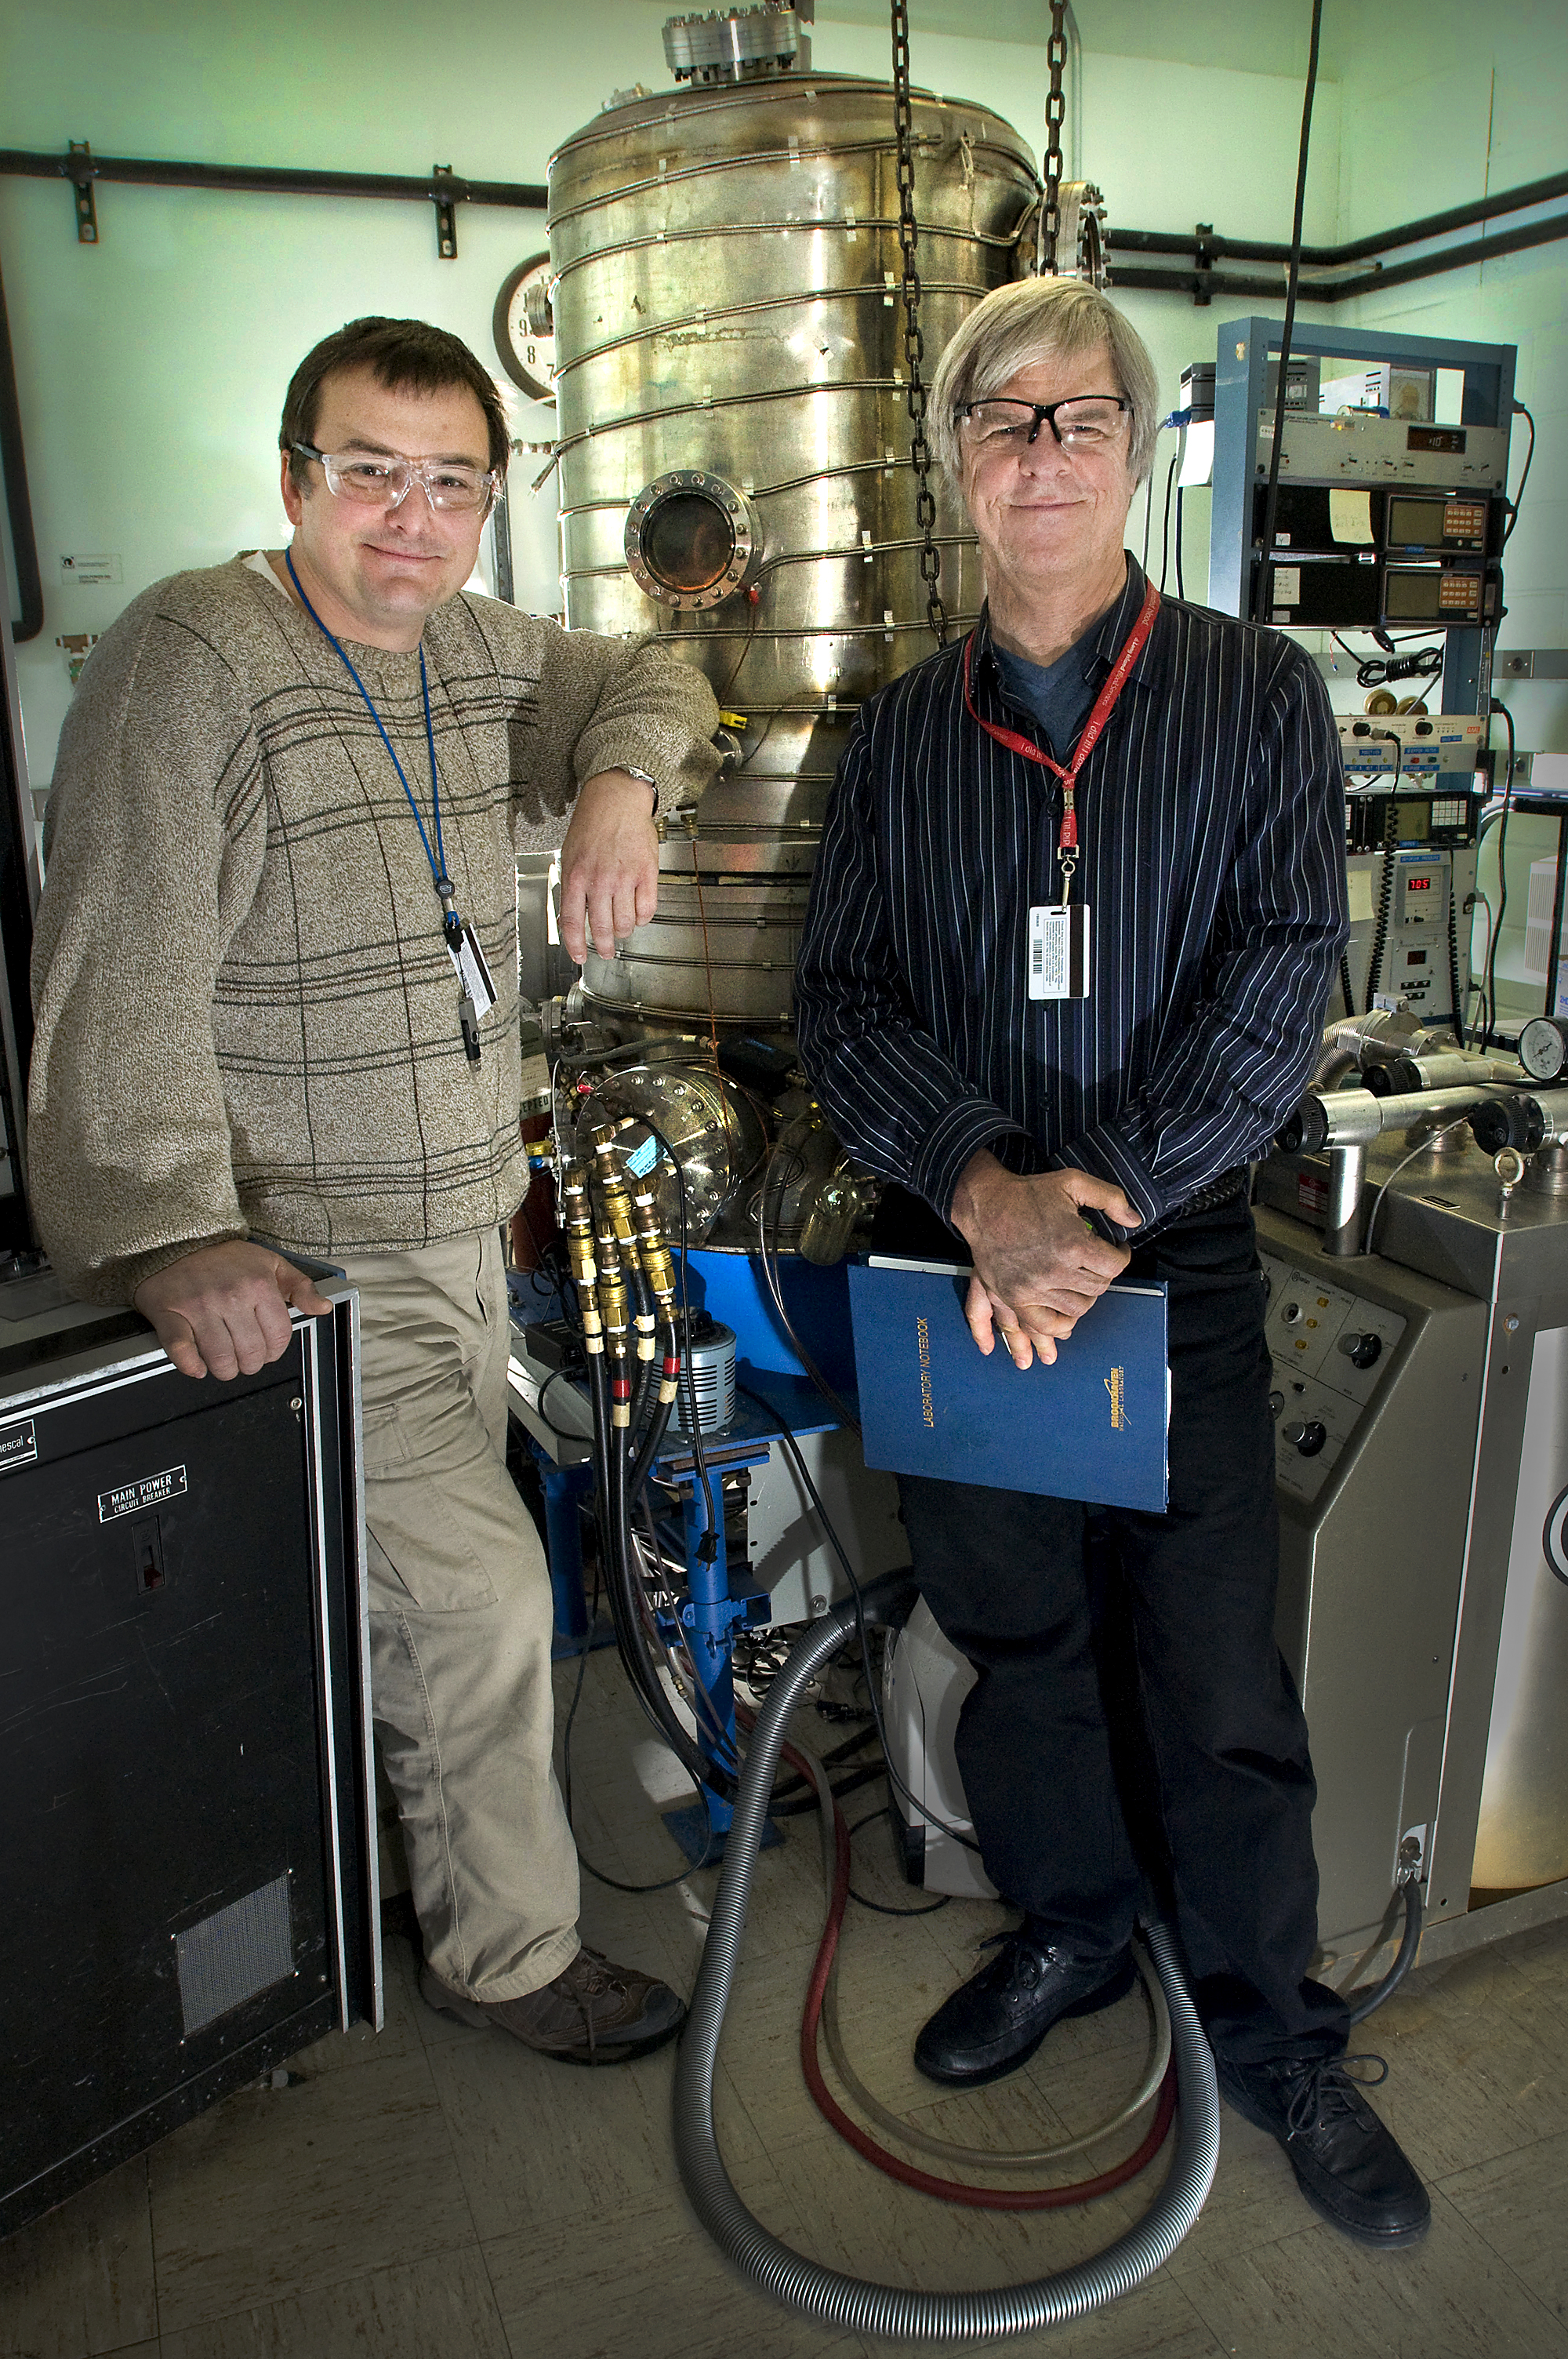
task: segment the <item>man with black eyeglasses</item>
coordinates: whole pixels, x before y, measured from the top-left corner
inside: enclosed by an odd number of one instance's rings
[[[423,322],[367,317],[319,343],[289,384],[279,438],[290,545],[159,583],[135,600],[92,654],[62,735],[46,825],[47,879],[37,929],[29,1178],[39,1226],[59,1275],[85,1300],[135,1303],[186,1375],[222,1381],[276,1361],[289,1345],[290,1312],[328,1307],[280,1248],[340,1264],[361,1291],[373,1705],[382,1757],[399,1802],[431,2005],[575,2063],[613,2063],[654,2049],[678,2030],[685,2008],[666,1984],[580,1946],[577,1860],[552,1770],[551,1592],[539,1542],[505,1470],[508,1306],[499,1229],[522,1198],[515,855],[562,841],[562,939],[578,961],[653,915],[657,878],[656,803],[694,799],[715,769],[716,703],[702,676],[657,649],[573,633],[465,591],[510,451],[495,386],[460,340]]]
[[[1168,1284],[1172,1387],[1169,1511],[1087,1513],[1077,1502],[918,1478],[900,1481],[915,1576],[940,1625],[978,1673],[959,1719],[957,1756],[989,1876],[1022,1919],[921,2030],[914,2062],[945,2087],[979,2087],[1027,2062],[1056,2021],[1109,2006],[1132,1983],[1129,1945],[1146,1871],[1175,1919],[1227,2099],[1281,2142],[1307,2201],[1347,2233],[1379,2247],[1411,2243],[1429,2223],[1426,2191],[1346,2067],[1346,2006],[1307,1971],[1316,1942],[1312,1771],[1302,1710],[1272,1636],[1278,1566],[1270,1375],[1247,1173],[1305,1086],[1345,930],[1342,776],[1329,701],[1311,660],[1283,636],[1160,598],[1123,546],[1128,506],[1152,464],[1159,407],[1153,365],[1130,323],[1090,285],[1038,278],[997,290],[974,310],[943,356],[929,397],[935,442],[979,538],[988,603],[973,633],[915,667],[861,709],[827,819],[795,984],[801,1057],[845,1146],[958,1230],[973,1264],[966,1312],[979,1349],[1044,1363],[1119,1274]],[[1097,1621],[1090,1566],[1105,1574],[1108,1614]],[[1116,1758],[1104,1688],[1120,1694]]]

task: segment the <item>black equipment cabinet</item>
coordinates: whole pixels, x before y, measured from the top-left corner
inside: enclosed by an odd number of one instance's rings
[[[6,1822],[0,1880],[0,2234],[8,2232],[327,2031],[381,2015],[352,1291],[329,1279],[332,1318],[297,1321],[289,1352],[274,1366],[225,1386],[180,1376],[134,1315],[89,1318],[74,1305],[49,1332],[0,1326],[0,1785]]]

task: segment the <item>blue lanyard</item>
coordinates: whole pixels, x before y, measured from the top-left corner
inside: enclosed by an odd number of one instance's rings
[[[324,624],[301,586],[289,549],[284,550],[288,573],[303,605],[340,658],[360,692],[392,761],[416,820],[442,909],[443,934],[454,951],[460,945],[463,925],[454,905],[454,889],[446,870],[440,818],[438,775],[427,670],[422,644],[419,650],[421,684],[429,757],[436,844],[434,852],[415,797],[395,750],[362,680],[340,641]]]

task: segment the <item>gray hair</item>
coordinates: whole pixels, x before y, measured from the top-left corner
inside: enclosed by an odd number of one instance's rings
[[[993,289],[971,312],[944,351],[930,390],[931,437],[938,461],[956,484],[961,482],[962,469],[957,435],[957,413],[974,401],[993,397],[1022,370],[1044,361],[1072,358],[1107,343],[1120,392],[1131,402],[1129,471],[1135,487],[1152,470],[1159,420],[1158,381],[1154,364],[1141,336],[1122,313],[1089,282],[1069,278],[1033,277]]]

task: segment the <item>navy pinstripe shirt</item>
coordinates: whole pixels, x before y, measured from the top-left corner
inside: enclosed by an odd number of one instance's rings
[[[840,766],[827,814],[795,980],[797,1035],[803,1061],[844,1145],[878,1173],[906,1184],[946,1216],[962,1168],[980,1146],[1020,1171],[1072,1164],[1120,1185],[1150,1228],[1217,1177],[1260,1153],[1300,1096],[1312,1065],[1337,959],[1346,940],[1343,779],[1326,689],[1308,656],[1278,632],[1167,602],[1076,784],[1081,854],[1074,895],[1090,903],[1092,991],[1087,1002],[1029,1001],[1024,962],[1030,906],[1060,899],[1054,849],[1062,791],[1054,775],[985,736],[963,706],[960,644],[938,651],[865,703]],[[975,644],[972,687],[978,712],[1027,734],[1030,715],[1006,700],[984,618]],[[1097,687],[1139,614],[1145,577],[1130,556],[1125,591],[1091,636]]]

